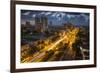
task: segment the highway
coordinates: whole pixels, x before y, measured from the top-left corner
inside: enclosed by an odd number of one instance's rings
[[[62,49],[58,49],[61,48],[58,46],[62,43],[60,42],[64,43],[62,44],[67,43],[69,48],[67,48],[63,50],[63,54],[60,55],[62,56],[59,56],[58,60],[62,60],[63,57],[66,52],[66,49],[68,49],[71,55],[73,53],[72,48],[72,44],[75,43],[75,42],[77,38],[77,34],[79,31],[79,29],[77,28],[72,29],[74,30],[68,31],[66,33],[62,33],[62,36],[59,37],[59,39],[56,39],[58,40],[51,43],[44,48],[38,52],[35,53],[31,56],[29,56],[22,61],[22,63],[26,63],[29,62],[27,63],[31,62],[29,63],[34,62],[39,62],[48,61],[52,61],[56,59],[56,55],[60,53],[58,52]],[[82,47],[81,49],[81,53],[84,54],[83,51]],[[51,51],[50,55],[47,53],[45,52],[48,52]],[[83,54],[83,59],[85,59],[84,56]],[[56,50],[57,47],[58,50]]]

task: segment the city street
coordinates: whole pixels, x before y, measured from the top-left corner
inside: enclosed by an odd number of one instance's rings
[[[73,55],[75,54],[73,50],[72,49],[72,44],[76,42],[76,40],[77,38],[78,40],[77,35],[79,31],[79,29],[77,28],[75,28],[71,31],[67,31],[67,33],[64,33],[63,31],[62,36],[60,36],[58,40],[53,42],[46,46],[44,44],[45,48],[44,48],[30,56],[26,57],[22,62],[26,63],[29,62],[38,62],[49,61],[53,61],[60,60],[64,59],[65,56],[63,55],[66,55],[66,53],[70,53],[68,54],[67,55],[73,58],[73,60],[75,56]],[[81,47],[81,52],[83,55],[83,59],[85,59],[83,50]],[[65,48],[63,49],[59,47],[64,47],[65,42],[67,45],[65,45],[69,48]],[[63,54],[59,55],[60,53],[61,51],[62,53]],[[58,58],[56,57],[58,55],[60,56]],[[62,42],[62,46],[61,44]]]

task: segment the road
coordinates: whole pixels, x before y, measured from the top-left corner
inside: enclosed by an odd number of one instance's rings
[[[30,56],[24,59],[24,60],[22,61],[22,63],[27,63],[27,62],[42,62],[44,58],[47,56],[46,51],[49,51],[52,50],[55,53],[52,53],[52,55],[51,54],[49,58],[47,59],[47,61],[50,61],[52,60],[55,59],[56,51],[55,50],[56,48],[58,48],[58,53],[60,49],[59,49],[59,45],[62,41],[63,43],[68,43],[68,45],[70,48],[69,49],[71,49],[73,43],[75,43],[76,40],[77,39],[77,36],[76,35],[77,35],[77,33],[79,32],[79,29],[78,28],[74,28],[72,31],[70,31],[65,34],[65,33],[62,33],[62,36],[57,41],[53,42],[41,50],[40,51],[33,54],[32,56]],[[59,58],[60,61],[62,59],[63,55]],[[70,53],[72,52],[70,51]],[[66,52],[63,52],[66,53]],[[82,52],[83,53],[83,51]],[[82,48],[81,48],[82,49]],[[66,49],[65,49],[66,50]],[[84,55],[83,55],[84,56]],[[83,58],[84,58],[84,57]]]

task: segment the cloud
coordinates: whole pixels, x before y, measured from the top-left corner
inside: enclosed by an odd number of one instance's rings
[[[56,14],[56,17],[58,17],[62,14]]]
[[[79,15],[85,18],[85,21],[88,21],[89,20],[89,16],[85,14],[81,14]]]
[[[49,15],[53,13],[52,12],[46,12],[45,15]]]
[[[33,18],[36,17],[36,14],[33,14],[32,16]]]
[[[59,21],[65,17],[67,15],[64,13],[59,13],[56,15],[56,19],[57,17]]]
[[[52,17],[57,17],[55,18],[62,17],[63,18],[66,14],[65,13],[57,12],[53,12],[47,11],[49,12],[42,12],[38,14],[41,15],[46,15],[46,16],[50,15]]]
[[[64,13],[60,13],[62,18],[67,14]]]
[[[56,17],[57,13],[58,12],[54,13],[50,16],[52,17]]]
[[[66,14],[61,12],[54,12],[56,13],[52,13],[51,17],[56,17],[54,18],[58,19],[58,21],[62,20]]]
[[[29,10],[28,12],[23,13],[23,15],[27,16],[28,15],[30,14]]]
[[[75,15],[69,14],[67,14],[67,17],[70,19],[75,17]]]
[[[41,12],[40,15],[45,14],[45,12]]]

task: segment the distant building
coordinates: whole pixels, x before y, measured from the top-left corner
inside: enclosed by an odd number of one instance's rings
[[[25,23],[26,27],[31,27],[30,21],[26,21],[26,25]]]
[[[43,32],[45,32],[47,30],[48,26],[48,21],[47,17],[35,17],[35,24],[36,28],[35,26],[36,31]]]

